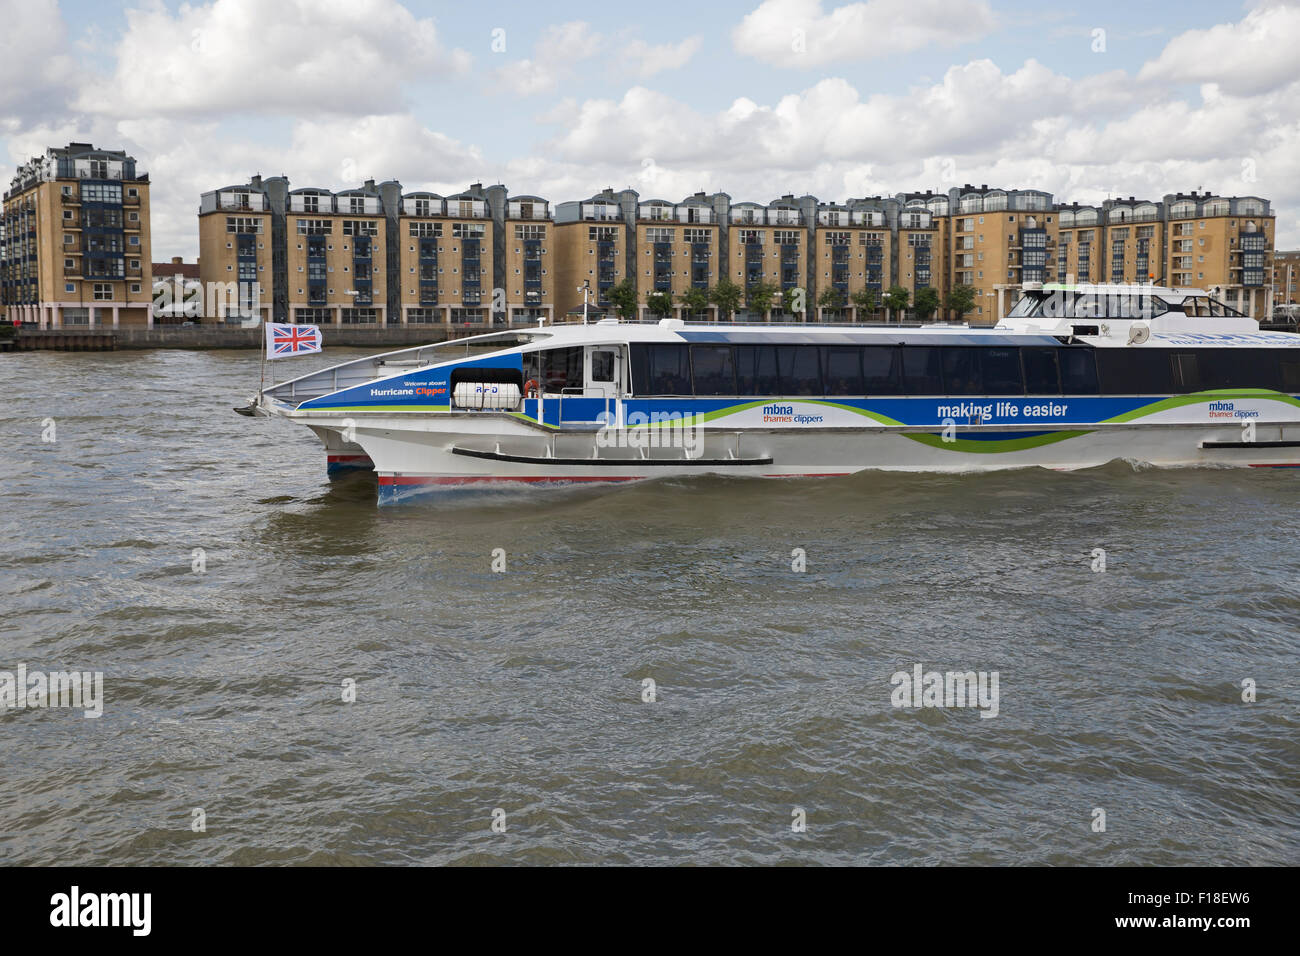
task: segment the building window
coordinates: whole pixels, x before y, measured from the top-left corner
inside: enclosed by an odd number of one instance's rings
[[[141,283],[132,283],[130,290],[133,293],[139,293],[141,290]]]
[[[95,283],[93,287],[93,299],[99,301],[107,301],[112,299],[112,285],[109,283]]]
[[[71,283],[65,283],[65,292],[70,294],[75,292],[75,284]]]
[[[227,233],[241,233],[250,234],[262,232],[262,219],[255,217],[239,217],[227,216],[226,221]]]

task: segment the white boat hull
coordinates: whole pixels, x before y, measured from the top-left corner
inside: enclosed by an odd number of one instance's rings
[[[475,413],[416,418],[409,416],[354,417],[349,424],[351,442],[341,443],[340,433],[313,421],[316,433],[333,437],[326,446],[359,450],[357,457],[372,463],[379,480],[381,501],[444,488],[499,483],[619,482],[703,474],[754,477],[832,477],[868,470],[935,472],[968,472],[1037,467],[1066,470],[1098,466],[1114,460],[1128,460],[1160,467],[1300,467],[1300,422],[1259,422],[1250,442],[1237,424],[1174,423],[1114,424],[1018,429],[995,426],[966,426],[946,435],[936,427],[728,430],[703,428],[692,448],[671,444],[676,435],[663,435],[664,447],[638,447],[648,436],[631,437],[627,430],[548,431],[515,416]]]

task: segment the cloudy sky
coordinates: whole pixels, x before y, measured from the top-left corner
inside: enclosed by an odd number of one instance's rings
[[[632,8],[613,3],[400,3],[395,0],[214,0],[208,3],[0,0],[0,178],[48,146],[76,140],[131,151],[153,178],[154,259],[196,255],[198,194],[261,173],[288,175],[294,186],[350,187],[367,178],[400,179],[408,189],[457,190],[476,180],[563,202],[612,186],[674,200],[697,190],[726,190],[737,200],[767,201],[789,191],[832,199],[974,183],[1050,190],[1062,199],[1095,202],[1115,194],[1151,198],[1195,188],[1271,198],[1278,216],[1278,248],[1300,248],[1300,2],[1146,2],[1095,0],[1072,11],[1036,0],[750,0],[736,3],[659,0]]]

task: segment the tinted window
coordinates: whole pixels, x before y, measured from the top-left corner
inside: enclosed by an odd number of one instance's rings
[[[1194,354],[1179,353],[1174,359],[1176,384],[1182,391],[1192,391],[1227,388],[1258,388],[1273,389],[1279,386],[1279,367],[1277,354],[1270,350],[1244,349],[1220,349],[1216,350],[1199,350]],[[1197,374],[1193,379],[1184,374],[1187,360],[1192,359]]]
[[[1280,389],[1294,395],[1300,392],[1300,354],[1295,350],[1288,350],[1280,353],[1278,357],[1280,368]]]
[[[567,388],[582,388],[584,384],[583,379],[583,350],[580,346],[545,350],[542,354],[542,385],[547,392],[555,393]]]
[[[1193,392],[1201,390],[1201,381],[1200,368],[1197,354],[1193,352],[1186,353],[1176,353],[1171,356],[1174,378],[1175,390],[1183,392]]]
[[[614,382],[614,352],[601,350],[591,352],[591,377],[593,382]]]
[[[977,350],[969,347],[947,347],[942,349],[942,361],[946,394],[959,396],[983,394]]]
[[[1169,351],[1163,349],[1126,347],[1095,350],[1102,394],[1166,394],[1174,391]]]
[[[735,346],[735,355],[738,395],[780,395],[779,379],[777,373],[776,350],[774,346]]]
[[[1060,381],[1057,363],[1057,348],[1023,348],[1021,354],[1027,395],[1053,395],[1060,394]]]
[[[890,346],[867,346],[862,349],[862,359],[864,378],[864,390],[866,394],[900,394],[901,352],[899,348]]]
[[[689,373],[688,351],[686,345],[655,345],[650,348],[651,369],[650,394],[661,395],[691,395],[692,391]]]
[[[1012,348],[978,348],[983,379],[983,393],[990,395],[1024,395],[1024,390],[1020,365],[1019,350]]]
[[[782,395],[823,395],[818,357],[818,350],[816,346],[777,346],[777,353]]]
[[[864,395],[861,367],[861,349],[855,346],[829,346],[822,349],[822,357],[825,374],[825,395]]]
[[[691,346],[695,395],[737,395],[734,368],[731,346],[700,346]]]
[[[649,347],[641,345],[631,345],[629,349],[629,358],[633,392],[638,395],[644,395],[649,394],[650,373],[649,368]]]
[[[944,395],[939,354],[939,349],[931,347],[922,347],[902,346],[902,355],[904,390],[909,395]]]
[[[1058,351],[1058,356],[1061,379],[1062,392],[1066,395],[1096,395],[1099,391],[1099,387],[1094,350],[1087,348],[1066,348]]]

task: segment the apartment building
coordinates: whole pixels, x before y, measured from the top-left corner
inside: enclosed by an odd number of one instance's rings
[[[811,241],[815,233],[810,224],[815,222],[817,202],[812,196],[797,200],[788,194],[765,205],[752,202],[742,202],[729,206],[730,247],[730,280],[748,290],[760,284],[776,291],[772,307],[761,315],[747,300],[743,312],[737,314],[737,319],[780,320],[806,316],[810,308],[815,308],[815,290],[809,282]]]
[[[890,264],[893,258],[893,238],[889,215],[889,202],[878,196],[840,203],[822,202],[817,205],[815,231],[810,245],[817,317],[822,320],[845,319],[852,321],[867,321],[878,309],[864,310],[854,300],[854,296],[869,289],[879,306],[890,283]],[[826,290],[830,290],[838,305],[826,304]]]
[[[361,187],[336,193],[320,188],[300,188],[288,192],[286,261],[290,320],[297,323],[387,325],[387,219],[381,194],[372,180]]]
[[[1006,190],[968,185],[950,190],[946,210],[936,200],[932,214],[945,220],[946,246],[951,264],[950,287],[971,286],[975,294],[975,307],[965,318],[973,325],[992,325],[1014,303],[1024,282],[1045,282],[1055,258],[1057,224],[1050,194],[1036,190]]]
[[[259,316],[266,321],[273,319],[272,284],[275,267],[273,259],[275,224],[273,217],[271,193],[277,186],[281,211],[288,181],[280,179],[263,183],[260,176],[255,176],[248,184],[229,186],[203,194],[200,199],[199,225],[200,253],[199,263],[200,305],[197,316],[213,321],[242,321]],[[182,310],[181,314],[191,320],[196,317],[193,310]],[[176,317],[177,311],[170,307],[164,314]]]
[[[954,287],[970,286],[976,301],[965,320],[991,325],[1014,304],[1026,282],[1157,282],[1206,288],[1240,311],[1262,318],[1274,299],[1273,214],[1263,198],[1174,193],[1157,200],[1113,198],[1096,205],[1058,204],[1048,192],[974,185],[835,201],[788,194],[766,204],[699,192],[678,202],[609,188],[584,200],[558,203],[475,184],[456,196],[403,191],[395,181],[335,193],[327,189],[289,189],[286,178],[254,179],[203,195],[200,213],[201,266],[204,283],[241,283],[234,305],[206,313],[210,322],[248,315],[250,307],[280,321],[490,327],[581,314],[585,298],[592,317],[613,311],[609,290],[628,279],[635,285],[639,317],[649,317],[651,295],[669,295],[677,317],[689,311],[683,299],[691,290],[710,291],[724,278],[747,290],[763,285],[774,291],[772,306],[761,316],[744,301],[737,317],[762,320],[865,320],[880,316],[888,289],[901,286],[913,301],[927,287],[939,294],[941,318],[957,318],[943,304]],[[852,298],[866,288],[877,295],[877,307],[866,313]],[[717,318],[715,305],[692,313]]]
[[[1268,202],[1258,197],[1221,197],[1207,193],[1167,194],[1163,200],[1169,232],[1164,272],[1170,285],[1205,288],[1232,308],[1257,318],[1265,317],[1273,299],[1267,288],[1272,272],[1275,221]]]
[[[717,283],[722,231],[712,201],[703,193],[698,193],[677,203],[658,199],[638,201],[634,241],[639,297],[639,314],[643,319],[649,315],[648,298],[657,293],[669,296],[673,305],[672,315],[680,316],[688,312],[696,318],[713,318],[717,308],[710,304],[701,309],[688,310],[682,303],[682,297],[694,288],[707,297],[709,289]]]
[[[146,326],[153,325],[149,189],[149,175],[138,171],[136,160],[123,151],[99,149],[89,143],[75,143],[51,149],[19,167],[3,200],[3,228],[0,232],[0,299],[7,321],[17,320],[38,328]]]
[[[248,183],[202,194],[200,213],[200,263],[204,285],[242,279],[237,303],[224,287],[206,290],[219,307],[205,311],[206,322],[241,321],[254,312],[276,321],[331,325],[427,325],[484,327],[549,319],[554,313],[552,230],[549,202],[536,196],[509,197],[504,186],[474,183],[463,192],[447,196],[421,191],[403,193],[400,182],[365,182],[361,187],[339,191],[312,187],[290,189],[287,177],[253,178]]]
[[[557,287],[556,300],[561,315],[582,313],[585,304],[589,314],[611,312],[614,306],[608,297],[609,291],[630,275],[636,275],[635,254],[636,233],[632,227],[637,214],[637,193],[629,188],[618,192],[608,188],[585,200],[559,203],[555,211],[555,266]]]
[[[504,217],[502,287],[506,295],[510,324],[532,324],[553,320],[555,314],[556,292],[552,247],[555,240],[555,229],[548,201],[538,196],[522,195],[508,198]]]
[[[1273,253],[1272,284],[1272,299],[1274,306],[1291,305],[1300,304],[1300,297],[1297,290],[1300,285],[1300,251],[1279,251]]]

